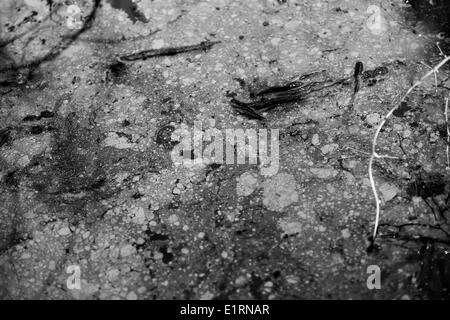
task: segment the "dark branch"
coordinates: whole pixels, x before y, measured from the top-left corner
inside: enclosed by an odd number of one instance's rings
[[[121,61],[126,61],[131,62],[129,61],[143,60],[154,57],[163,56],[170,56],[178,54],[183,53],[201,50],[207,50],[216,44],[220,43],[220,41],[204,41],[198,44],[176,47],[170,47],[158,49],[154,49],[146,50],[131,54],[122,56],[118,59]]]

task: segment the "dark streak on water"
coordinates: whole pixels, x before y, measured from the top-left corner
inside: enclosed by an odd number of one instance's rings
[[[137,21],[142,21],[140,22],[148,23],[149,21],[144,15],[138,8],[136,4],[131,0],[107,0],[111,5],[113,8],[123,10],[127,15],[130,20],[134,23]]]

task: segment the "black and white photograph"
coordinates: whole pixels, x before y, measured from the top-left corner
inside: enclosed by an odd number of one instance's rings
[[[272,302],[313,300],[450,300],[450,0],[0,0],[0,300],[112,300],[177,301],[177,305],[165,304],[165,310],[178,319],[235,318],[268,318],[281,311]]]

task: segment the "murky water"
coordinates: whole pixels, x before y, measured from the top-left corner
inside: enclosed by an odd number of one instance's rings
[[[148,21],[144,15],[139,11],[135,3],[134,4],[132,0],[107,0],[111,5],[114,8],[123,10],[128,16],[128,18],[134,22],[139,21],[146,23]]]

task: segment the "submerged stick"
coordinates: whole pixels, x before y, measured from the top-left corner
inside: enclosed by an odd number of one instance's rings
[[[127,61],[127,62],[139,60],[144,60],[148,58],[156,57],[161,56],[170,56],[182,53],[195,51],[202,50],[207,50],[216,44],[220,43],[220,41],[204,41],[198,44],[176,47],[170,47],[158,49],[152,49],[146,50],[131,54],[122,56],[119,59],[119,61]]]
[[[238,112],[252,119],[262,120],[266,119],[252,108],[252,107],[247,104],[242,102],[235,99],[231,99],[231,106]]]
[[[283,84],[267,87],[255,92],[250,92],[251,100],[247,102],[234,99],[231,102],[232,107],[242,114],[254,119],[258,119],[261,117],[258,112],[265,112],[284,104],[309,100],[315,93],[322,93],[322,97],[327,94],[326,90],[338,86],[344,86],[349,85],[353,82],[353,92],[349,108],[352,108],[355,98],[363,82],[372,81],[379,76],[385,75],[388,71],[386,66],[377,67],[373,70],[364,71],[363,62],[357,61],[354,68],[354,72],[352,76],[347,77],[335,80],[327,76],[326,70],[321,70],[303,74],[293,80]]]
[[[354,88],[352,96],[350,101],[349,106],[352,110],[356,98],[356,94],[359,92],[360,88],[360,84],[362,75],[363,75],[364,67],[363,63],[361,61],[357,61],[354,68],[353,80],[354,84]]]
[[[249,102],[241,101],[233,98],[231,101],[231,105],[239,112],[249,117],[261,120],[261,115],[257,112],[263,112],[268,111],[282,104],[304,101],[309,98],[312,93],[319,92],[337,85],[340,85],[348,81],[348,78],[333,81],[329,79],[322,81],[313,81],[305,83],[301,82],[291,82],[283,86],[275,86],[266,88],[256,93],[256,98]]]
[[[359,91],[360,87],[360,78],[363,73],[363,68],[364,70],[363,64],[361,61],[357,61],[355,65],[354,72],[354,76],[353,74],[354,80],[354,95]]]

